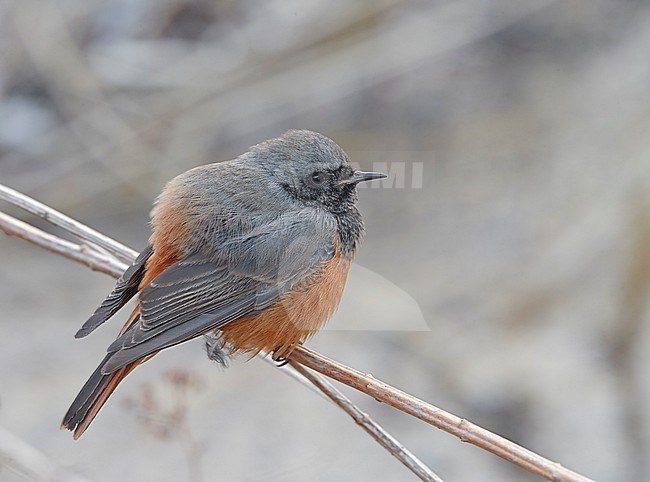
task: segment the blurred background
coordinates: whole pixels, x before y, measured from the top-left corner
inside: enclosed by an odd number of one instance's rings
[[[648,301],[650,283],[650,5],[644,1],[567,0],[315,1],[66,0],[56,2],[0,1],[0,181],[58,209],[139,250],[147,244],[149,207],[167,180],[192,166],[235,157],[253,144],[293,128],[310,128],[334,138],[362,168],[389,167],[392,177],[359,193],[368,232],[334,323],[308,346],[382,379],[599,481],[650,481],[650,412]],[[130,375],[79,442],[57,428],[63,414],[123,322],[117,319],[81,342],[72,335],[113,286],[113,280],[13,238],[0,237],[0,423],[1,430],[38,450],[64,471],[98,481],[242,480],[251,481],[410,480],[414,477],[338,410],[259,359],[220,370],[207,359],[200,340],[165,352]],[[447,481],[523,481],[539,479],[491,455],[348,389],[346,393]],[[0,452],[0,481],[27,479]],[[33,223],[35,219],[1,202],[0,209]],[[376,306],[385,318],[375,325]]]

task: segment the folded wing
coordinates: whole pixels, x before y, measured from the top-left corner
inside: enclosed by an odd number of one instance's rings
[[[200,251],[171,265],[141,290],[139,297],[140,315],[108,348],[109,358],[103,365],[101,374],[109,374],[143,357],[221,327],[237,319],[258,313],[278,300],[280,296],[318,272],[323,262],[331,258],[335,250],[335,224],[309,209],[290,213],[221,245],[219,252]]]
[[[137,293],[139,284],[143,278],[145,271],[146,263],[153,253],[152,246],[149,246],[141,252],[134,262],[123,274],[118,280],[113,290],[102,303],[93,314],[75,334],[75,338],[82,338],[88,335],[112,316],[128,302]]]

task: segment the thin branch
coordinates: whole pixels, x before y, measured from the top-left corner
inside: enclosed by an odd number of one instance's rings
[[[293,379],[326,401],[331,402],[330,398],[313,384],[294,367],[289,363],[284,365],[280,371],[284,374]],[[278,368],[277,362],[273,361],[270,354],[260,354],[258,356],[268,363],[276,368]]]
[[[409,414],[461,439],[490,452],[527,470],[552,481],[573,482],[591,482],[589,479],[493,433],[466,420],[458,417],[376,379],[372,375],[363,373],[339,363],[303,346],[297,346],[291,354],[291,360],[358,390],[405,413]]]
[[[91,249],[84,245],[77,244],[60,238],[45,232],[37,228],[4,213],[0,211],[0,229],[10,236],[15,236],[54,253],[80,263],[92,269],[118,278],[128,266],[113,257]]]
[[[0,184],[0,200],[4,200],[29,212],[53,224],[62,228],[80,238],[101,247],[123,262],[131,263],[138,253],[124,245],[53,209],[48,206],[4,185]]]
[[[459,438],[463,441],[471,443],[492,453],[548,480],[560,482],[592,482],[591,480],[489,431],[432,405],[357,370],[350,368],[302,346],[298,346],[292,353],[291,360],[367,394],[380,401],[433,425]],[[74,228],[68,230],[83,239],[97,232],[75,221]],[[105,249],[111,251],[122,245],[102,235],[106,244]],[[31,199],[26,196],[20,195],[23,201]],[[122,251],[122,256],[126,257],[127,251]],[[48,207],[48,212],[57,212]],[[95,256],[95,252],[91,250],[90,255]],[[69,259],[76,259],[70,255]],[[129,253],[136,254],[128,249]],[[52,222],[57,223],[55,218]]]
[[[313,373],[294,360],[290,360],[290,366],[291,366],[328,396],[330,400],[351,416],[359,426],[360,426],[381,445],[399,460],[422,480],[433,482],[444,482],[404,446],[370,418],[366,413],[362,411],[355,405],[344,395],[324,378]]]

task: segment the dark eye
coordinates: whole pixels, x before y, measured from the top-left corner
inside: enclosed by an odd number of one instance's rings
[[[326,183],[329,177],[328,173],[324,171],[315,171],[310,175],[309,179],[311,184],[315,186],[321,186]]]

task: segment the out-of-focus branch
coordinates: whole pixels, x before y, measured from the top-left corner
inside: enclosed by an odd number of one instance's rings
[[[137,253],[129,248],[62,214],[55,210],[0,184],[0,197],[41,217],[64,229],[80,239],[92,242],[101,239],[102,245],[111,255],[107,255],[98,251],[89,249],[86,245],[73,243],[52,235],[19,220],[0,212],[0,229],[8,235],[18,237],[45,249],[117,278],[123,273],[127,265],[114,258],[112,254],[118,254],[128,262],[133,262]],[[428,482],[443,482],[437,475],[399,442],[357,407],[344,395],[330,384],[321,376],[298,369],[294,364],[284,368],[283,372],[333,402],[349,415],[382,446],[422,480]],[[259,356],[265,361],[275,366],[274,362],[269,357]],[[10,196],[2,196],[9,191]],[[0,457],[3,454],[0,446]]]
[[[626,480],[649,480],[649,468],[647,462],[648,448],[648,440],[646,436],[648,426],[647,407],[644,402],[644,389],[648,380],[639,369],[640,365],[636,361],[643,338],[642,331],[646,329],[648,292],[650,292],[650,252],[647,248],[650,244],[650,218],[648,211],[650,201],[646,196],[637,200],[636,209],[630,222],[631,253],[622,286],[618,315],[614,331],[606,337],[611,356],[611,365],[614,370],[614,379],[618,387],[616,391],[621,400],[622,426],[625,428],[627,447],[622,456],[626,470],[622,477]]]
[[[457,437],[492,453],[548,480],[563,482],[587,482],[591,480],[466,420],[458,417],[357,370],[350,368],[302,346],[297,346],[291,356],[291,361],[300,364],[367,394],[375,399],[437,427]],[[83,239],[96,238],[93,229],[75,222],[67,231]],[[422,465],[420,461],[414,458],[408,451],[400,450],[401,445],[395,446],[392,439],[385,439],[382,443],[393,455],[398,456],[388,447],[392,447],[402,455]],[[11,235],[5,226],[6,221],[14,218],[6,216],[0,219],[0,228]],[[345,410],[356,420],[365,414],[355,407],[355,413]],[[332,399],[340,396],[327,388],[327,384],[321,384],[330,392],[325,394]],[[37,238],[33,237],[27,241],[49,248],[45,243],[40,244]],[[113,249],[120,245],[104,236]],[[366,424],[375,424],[367,416]],[[62,227],[53,217],[50,221]],[[27,196],[21,195],[23,200],[30,200]],[[377,436],[384,430],[379,428]],[[306,371],[300,373],[306,377]],[[421,479],[421,474],[414,471]]]
[[[0,466],[5,467],[26,477],[30,480],[45,481],[87,482],[88,479],[68,471],[45,456],[46,455],[5,429],[0,426]]]

